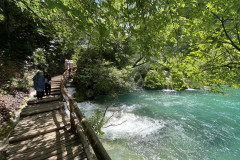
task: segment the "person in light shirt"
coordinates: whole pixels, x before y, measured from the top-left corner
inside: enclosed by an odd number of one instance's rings
[[[73,64],[72,60],[70,60],[66,59],[64,64],[66,71],[67,69],[67,73],[70,77],[73,70]]]

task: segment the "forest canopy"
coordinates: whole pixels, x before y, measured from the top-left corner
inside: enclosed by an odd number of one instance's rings
[[[128,0],[20,0],[11,0],[11,2],[16,4],[21,10],[30,13],[37,28],[37,33],[53,39],[61,45],[62,54],[70,53],[75,61],[76,66],[84,70],[82,64],[78,64],[80,58],[91,58],[91,56],[82,56],[90,52],[94,53],[94,58],[99,57],[98,65],[101,63],[114,68],[117,72],[131,67],[138,71],[135,75],[145,80],[144,86],[151,88],[162,88],[170,82],[175,89],[180,89],[184,87],[200,87],[206,85],[212,87],[212,91],[218,91],[218,88],[224,85],[236,88],[239,88],[240,46],[240,21],[239,17],[240,9],[240,0]],[[4,15],[4,11],[0,12],[0,21],[6,21],[7,17]],[[79,75],[85,74],[78,70]],[[136,82],[140,78],[135,78]],[[81,60],[83,63],[88,61]]]

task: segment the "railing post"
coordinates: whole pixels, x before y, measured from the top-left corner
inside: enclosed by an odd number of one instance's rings
[[[70,121],[71,125],[71,129],[74,133],[76,130],[75,123],[73,115],[73,105],[74,103],[72,99],[69,99],[70,113]]]
[[[63,83],[63,79],[61,79],[60,86],[60,93],[61,91],[60,98],[62,102],[63,99],[63,90],[64,86]]]
[[[96,134],[91,127],[87,121],[78,107],[76,102],[73,100],[71,96],[68,92],[65,87],[66,79],[66,73],[68,72],[65,72],[61,81],[61,94],[62,98],[66,100],[67,104],[69,101],[69,105],[67,105],[70,112],[70,116],[71,130],[76,133],[78,134],[78,136],[82,137],[81,140],[85,147],[84,148],[84,152],[88,155],[86,159],[91,160],[91,156],[90,152],[89,147],[86,147],[87,143],[87,140],[84,138],[87,138],[89,143],[90,143],[95,154],[98,160],[111,160],[110,156],[108,154],[102,144],[98,138]],[[77,121],[79,121],[84,133],[85,133],[85,136],[83,136],[83,133],[82,133],[78,123],[79,122],[75,123],[74,117],[76,117]],[[67,98],[64,97],[66,96]]]
[[[84,132],[87,137],[98,160],[111,160],[110,156],[108,154],[102,144],[93,130],[77,106],[76,102],[73,107],[75,113],[77,117],[80,122],[80,123],[83,128]]]

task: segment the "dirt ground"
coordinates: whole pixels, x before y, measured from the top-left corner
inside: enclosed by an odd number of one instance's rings
[[[20,105],[25,102],[25,98],[28,94],[21,92],[17,92],[16,95],[5,95],[0,93],[0,124],[9,120],[10,117],[11,119],[11,114],[15,112],[15,111],[19,109]]]
[[[26,102],[29,95],[28,93],[20,92],[15,92],[15,95],[5,95],[0,93],[0,141],[7,137],[13,127],[13,121],[15,114],[15,112],[20,110],[21,109],[21,105],[25,103]],[[29,93],[33,91],[32,87],[29,91]]]

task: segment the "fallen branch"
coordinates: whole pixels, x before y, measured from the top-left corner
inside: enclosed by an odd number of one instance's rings
[[[127,121],[126,119],[125,121],[119,124],[111,124],[105,127],[102,128],[107,128],[111,126],[117,126],[121,125]]]
[[[113,117],[116,112],[120,112],[118,111],[113,112],[112,115],[104,122],[106,123]]]

